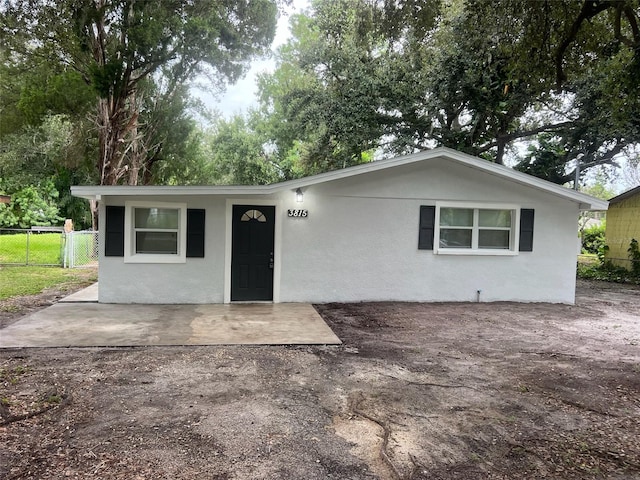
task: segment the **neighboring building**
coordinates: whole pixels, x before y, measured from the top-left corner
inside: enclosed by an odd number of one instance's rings
[[[628,257],[628,250],[631,240],[635,239],[640,243],[640,185],[619,195],[609,200],[610,207],[607,214],[605,239],[609,249],[605,257],[617,265],[630,269],[631,264]]]
[[[445,147],[266,186],[73,186],[73,195],[99,201],[100,235],[99,301],[110,303],[216,303],[238,301],[306,302],[403,301],[513,301],[574,303],[575,293],[576,239],[578,217],[580,210],[606,210],[607,202]]]

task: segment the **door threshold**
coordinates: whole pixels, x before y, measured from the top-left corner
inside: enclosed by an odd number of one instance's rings
[[[229,303],[234,304],[273,304],[274,302],[269,300],[261,301],[257,300],[253,301],[249,300],[244,300],[246,301],[232,301]]]

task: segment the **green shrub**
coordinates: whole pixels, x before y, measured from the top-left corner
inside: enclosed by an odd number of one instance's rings
[[[603,265],[590,265],[578,264],[577,271],[578,278],[605,281],[619,283],[625,283],[640,284],[640,277],[634,275],[623,267],[613,265],[609,262],[607,262]]]
[[[631,261],[631,270],[634,275],[640,277],[640,250],[638,242],[636,239],[632,239],[629,247],[627,251],[628,252],[628,256]]]
[[[633,238],[627,251],[631,264],[631,271],[623,267],[615,265],[604,257],[609,248],[604,244],[599,246],[597,254],[600,264],[589,264],[578,261],[577,272],[577,276],[580,278],[606,281],[620,283],[630,283],[640,285],[640,246],[636,240]]]
[[[605,224],[601,223],[600,225],[595,225],[584,229],[582,233],[582,251],[585,253],[597,254],[600,248],[605,245]]]

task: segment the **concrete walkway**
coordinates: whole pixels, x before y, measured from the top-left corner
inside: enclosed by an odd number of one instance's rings
[[[93,298],[90,291],[75,294],[76,301],[67,299],[30,315],[7,327],[0,330],[0,348],[29,347],[150,346],[184,345],[275,344],[341,344],[339,339],[310,304],[219,304],[197,305],[142,305],[100,304],[87,299]]]
[[[64,303],[92,302],[98,302],[98,282],[63,298],[58,301]]]

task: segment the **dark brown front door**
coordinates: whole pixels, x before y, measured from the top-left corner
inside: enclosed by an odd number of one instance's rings
[[[274,234],[275,216],[275,206],[234,205],[232,223],[231,297],[231,301],[269,301],[273,299]]]

